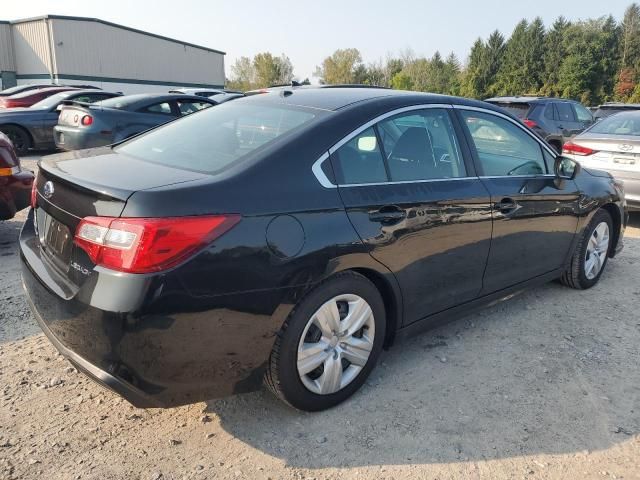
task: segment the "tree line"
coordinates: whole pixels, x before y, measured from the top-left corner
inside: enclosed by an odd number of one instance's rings
[[[496,30],[486,39],[478,38],[472,46],[464,67],[453,52],[444,57],[438,51],[430,58],[419,56],[409,49],[369,63],[364,63],[360,52],[354,48],[340,49],[324,59],[315,72],[321,83],[330,84],[356,83],[416,91],[424,91],[482,99],[502,95],[543,95],[576,99],[588,105],[596,105],[607,101],[640,102],[640,6],[633,2],[626,10],[620,23],[610,16],[571,22],[561,16],[547,29],[540,18],[520,21],[508,38]],[[268,53],[259,53],[252,58],[240,57],[231,68],[232,76],[228,83],[230,87],[246,90],[291,82],[294,78],[292,63],[286,55],[276,57]]]

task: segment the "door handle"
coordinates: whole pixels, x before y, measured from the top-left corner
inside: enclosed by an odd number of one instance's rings
[[[406,218],[406,212],[402,209],[396,206],[385,206],[378,210],[369,214],[369,217],[372,222],[379,222],[385,224],[389,224],[398,222]]]
[[[495,209],[499,211],[503,214],[507,215],[516,211],[520,208],[520,205],[514,200],[510,198],[503,198],[501,201],[495,204]]]

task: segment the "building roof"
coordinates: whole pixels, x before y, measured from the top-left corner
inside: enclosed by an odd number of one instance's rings
[[[51,19],[68,20],[75,21],[94,22],[113,27],[168,41],[195,48],[224,55],[226,55],[226,52],[198,45],[168,37],[129,27],[96,18],[87,17],[69,16],[47,14],[49,15],[46,15],[10,21],[4,21],[0,20],[0,24],[6,23],[15,24]]]

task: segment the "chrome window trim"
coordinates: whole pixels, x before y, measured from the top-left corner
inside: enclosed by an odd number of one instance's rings
[[[456,104],[422,104],[404,107],[382,114],[359,127],[329,148],[322,156],[315,161],[312,167],[313,174],[321,185],[325,188],[376,186],[421,183],[478,179],[521,178],[555,178],[554,174],[535,175],[489,176],[472,176],[417,180],[380,182],[356,184],[345,184],[339,185],[332,183],[322,170],[322,165],[335,151],[361,133],[384,119],[407,112],[435,108],[477,111],[503,118],[518,127],[537,142],[555,159],[557,154],[526,127],[508,116],[490,109]]]
[[[322,163],[329,158],[329,151],[327,151],[317,160],[314,163],[312,167],[312,171],[319,182],[324,188],[337,188],[337,185],[332,183],[326,175],[322,169]]]
[[[516,121],[507,115],[493,110],[479,107],[468,106],[462,105],[453,105],[452,108],[459,110],[465,110],[476,111],[487,114],[496,116],[504,119],[523,130],[526,134],[532,138],[542,146],[547,152],[551,154],[554,159],[557,157],[557,152],[554,151],[524,125]]]

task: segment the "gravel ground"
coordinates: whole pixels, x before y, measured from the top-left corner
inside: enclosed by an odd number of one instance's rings
[[[366,479],[543,479],[640,479],[640,261],[640,216],[634,216],[623,254],[609,264],[600,284],[588,292],[573,291],[554,283],[532,290],[514,299],[395,345],[383,358],[364,388],[347,403],[324,413],[306,414],[290,410],[265,391],[173,409],[136,409],[76,371],[54,349],[38,329],[26,305],[20,283],[16,241],[24,212],[16,220],[0,223],[0,478],[85,479]]]

